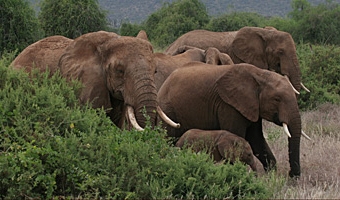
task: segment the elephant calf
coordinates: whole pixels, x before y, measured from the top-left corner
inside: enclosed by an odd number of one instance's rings
[[[256,171],[256,162],[255,162],[252,150],[249,144],[245,139],[225,130],[210,130],[190,129],[183,134],[177,142],[176,146],[181,148],[184,147],[190,147],[193,151],[198,152],[205,150],[210,153],[216,163],[225,159],[230,161],[230,163],[235,162],[237,158],[242,162],[249,165],[253,171]]]

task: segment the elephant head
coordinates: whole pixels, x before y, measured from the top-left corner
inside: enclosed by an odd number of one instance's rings
[[[207,64],[220,65],[229,65],[234,64],[231,58],[228,54],[224,53],[221,53],[217,48],[213,47],[209,47],[205,52],[205,60]]]
[[[158,90],[170,74],[175,70],[190,62],[205,62],[205,55],[204,50],[198,48],[185,46],[181,47],[176,55],[168,55],[161,53],[155,53],[155,57],[157,72],[155,75],[155,82],[157,90]]]
[[[232,43],[232,57],[235,63],[239,63],[243,62],[251,64],[263,69],[267,69],[281,74],[288,77],[294,87],[299,92],[301,88],[301,71],[296,53],[296,49],[294,41],[290,34],[286,32],[279,31],[272,27],[261,28],[253,27],[242,27],[237,33],[235,38]]]
[[[59,63],[61,74],[69,80],[73,79],[77,79],[81,81],[83,85],[79,98],[81,103],[91,102],[92,107],[97,108],[104,107],[117,126],[122,126],[122,121],[125,115],[125,109],[132,111],[137,121],[140,126],[145,126],[145,117],[141,111],[145,108],[147,114],[150,118],[152,125],[154,125],[156,116],[157,104],[156,99],[157,93],[154,81],[154,76],[156,68],[154,62],[153,47],[148,41],[134,37],[120,36],[114,33],[100,31],[83,35],[77,38],[70,44],[61,57]],[[133,110],[126,108],[133,108]]]
[[[251,122],[256,122],[263,118],[276,124],[284,127],[284,130],[289,137],[289,160],[291,169],[290,174],[292,176],[300,176],[300,139],[301,135],[306,136],[301,129],[301,118],[299,111],[297,100],[294,92],[286,78],[282,76],[267,70],[260,70],[250,65],[240,64],[240,67],[236,68],[223,76],[217,81],[218,88],[217,86],[218,93],[225,102],[232,106]]]
[[[176,146],[182,148],[187,147],[191,148],[195,152],[206,151],[211,155],[215,162],[219,162],[223,160],[227,160],[231,163],[233,163],[237,160],[249,165],[252,169],[257,172],[256,165],[251,147],[245,139],[225,130],[208,130],[194,129],[190,129],[184,133],[176,143]]]

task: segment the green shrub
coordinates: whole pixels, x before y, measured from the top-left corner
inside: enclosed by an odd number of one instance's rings
[[[42,28],[45,32],[46,36],[58,35],[62,35],[69,38],[73,39],[81,35],[86,33],[91,32],[102,30],[109,30],[108,21],[106,17],[106,12],[101,9],[99,5],[98,0],[85,0],[81,1],[67,0],[54,1],[56,0],[41,0],[41,10],[38,17],[40,23]]]
[[[297,23],[295,31],[293,35],[294,39],[298,40],[302,40],[305,42],[309,42],[314,44],[318,44],[339,45],[340,41],[338,34],[340,30],[340,6],[338,3],[331,1],[327,1],[316,6],[312,6],[307,0],[296,0],[292,2],[292,7],[293,9],[290,13],[290,15]]]
[[[134,36],[134,37],[138,34],[140,30],[144,29],[144,27],[138,24],[124,23],[123,23],[120,28],[120,35],[129,36]]]
[[[245,26],[248,26],[261,27],[263,23],[264,20],[265,22],[265,17],[261,15],[256,13],[244,12],[232,12],[234,13],[226,14],[212,18],[208,24],[206,25],[206,29],[213,31],[223,32],[224,31],[236,31],[240,29]]]
[[[327,46],[305,44],[301,44],[297,46],[297,52],[299,59],[301,67],[302,75],[302,82],[311,90],[310,94],[303,91],[301,95],[300,94],[299,104],[302,109],[311,109],[325,102],[338,103],[340,102],[340,73],[339,75],[340,67],[340,47],[334,46]]]
[[[17,49],[20,51],[30,44],[38,40],[42,37],[42,33],[39,30],[38,20],[35,15],[35,11],[30,7],[29,2],[21,0],[1,0],[0,3],[0,51],[0,57],[6,51],[13,51]]]
[[[145,131],[123,131],[114,126],[102,109],[95,110],[84,106],[78,106],[77,94],[80,87],[79,83],[67,84],[57,73],[52,78],[48,78],[48,72],[43,74],[34,73],[30,76],[23,72],[8,69],[1,60],[0,65],[0,198],[6,199],[31,198],[50,199],[55,197],[74,198],[86,198],[90,199],[105,198],[134,199],[139,198],[146,199],[155,198],[159,199],[172,198],[269,198],[271,194],[266,182],[248,172],[243,164],[237,163],[233,166],[229,165],[214,165],[212,160],[205,154],[195,154],[189,151],[181,151],[169,144],[165,136],[165,131],[157,127],[153,129],[148,126]]]
[[[205,5],[201,1],[197,0],[177,0],[170,3],[164,4],[164,6],[155,12],[150,15],[142,24],[149,37],[150,41],[159,48],[163,48],[170,44],[174,41],[180,36],[189,31],[196,29],[200,29],[204,27],[209,21],[209,17],[207,13]]]

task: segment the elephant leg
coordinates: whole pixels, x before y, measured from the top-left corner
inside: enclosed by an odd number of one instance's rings
[[[246,135],[245,139],[248,141],[253,151],[253,154],[259,159],[263,166],[266,171],[274,169],[276,169],[276,161],[275,157],[272,152],[263,135],[262,126],[262,119],[259,119],[257,122],[253,123],[247,128]]]

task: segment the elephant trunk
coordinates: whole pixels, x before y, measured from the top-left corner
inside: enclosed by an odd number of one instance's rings
[[[146,123],[146,116],[144,116],[144,113],[148,116],[150,117],[150,122],[152,127],[154,127],[156,122],[156,118],[157,100],[156,102],[157,96],[157,91],[154,82],[149,78],[144,78],[137,80],[136,79],[135,89],[135,93],[137,98],[134,108],[135,106],[135,113],[136,119],[139,125],[143,127],[145,127]]]
[[[294,88],[299,92],[300,92],[302,86],[301,85],[301,72],[300,68],[296,54],[295,55],[293,54],[294,55],[287,57],[289,58],[282,58],[281,61],[281,73],[284,75],[288,76],[289,79]]]
[[[300,149],[301,129],[301,118],[299,114],[299,117],[297,117],[293,119],[288,123],[288,127],[292,137],[288,138],[289,145],[288,143],[289,162],[290,164],[290,171],[289,173],[290,177],[299,177],[301,172],[300,169]]]

